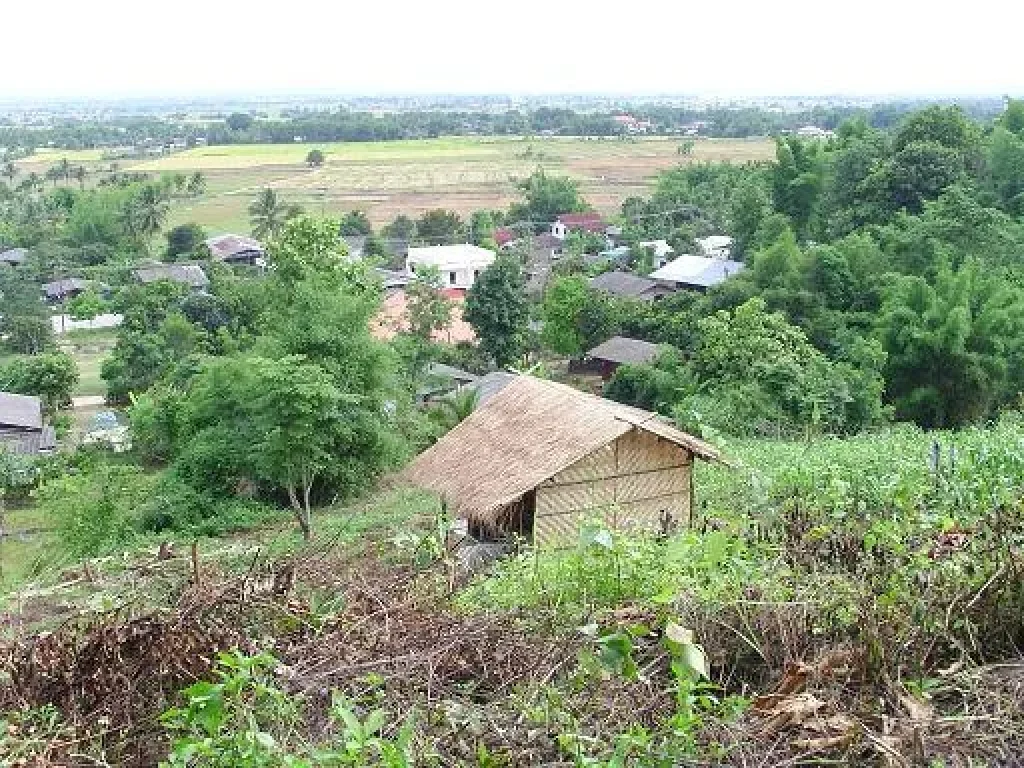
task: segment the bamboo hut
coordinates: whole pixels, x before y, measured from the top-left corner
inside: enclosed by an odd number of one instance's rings
[[[403,472],[407,482],[440,493],[456,516],[466,520],[472,533],[485,539],[518,532],[540,546],[574,539],[582,520],[599,516],[613,528],[656,530],[667,519],[687,525],[692,511],[692,459],[719,460],[717,449],[661,421],[655,414],[590,395],[561,384],[520,375],[418,458]]]

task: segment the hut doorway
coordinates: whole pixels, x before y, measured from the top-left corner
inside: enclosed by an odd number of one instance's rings
[[[517,500],[503,508],[495,521],[489,525],[469,523],[468,528],[469,535],[479,541],[506,541],[510,539],[519,538],[531,543],[533,539],[536,508],[536,490],[530,490]]]

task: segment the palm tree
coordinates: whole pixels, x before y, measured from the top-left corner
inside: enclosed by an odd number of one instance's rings
[[[172,176],[175,193],[180,196],[184,191],[188,182],[188,177],[182,173],[176,173]]]
[[[72,166],[66,157],[61,159],[56,167],[59,178],[60,178],[66,181],[70,181],[72,174]]]
[[[28,191],[42,191],[44,187],[44,179],[36,172],[31,172],[27,178],[22,182]]]
[[[202,195],[204,193],[206,186],[206,180],[204,174],[199,171],[195,171],[189,179],[187,186],[189,194],[197,197]]]
[[[169,209],[169,203],[158,185],[152,184],[146,184],[139,192],[134,199],[135,204],[138,234],[149,237],[158,233],[164,225]]]
[[[78,181],[82,190],[84,190],[84,184],[87,172],[83,165],[79,165],[71,171],[71,176]]]
[[[258,238],[273,237],[278,234],[286,221],[298,213],[297,207],[287,205],[279,197],[276,191],[270,188],[264,188],[259,196],[248,208],[251,221],[253,235]]]
[[[61,177],[61,172],[58,166],[49,167],[45,172],[45,179],[52,182],[55,188]]]
[[[2,171],[2,175],[6,176],[12,184],[18,173],[18,168],[11,160],[5,163]]]

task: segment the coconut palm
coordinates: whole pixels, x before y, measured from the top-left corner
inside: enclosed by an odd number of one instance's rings
[[[253,235],[258,238],[272,237],[277,235],[288,220],[298,214],[301,210],[296,206],[286,204],[278,195],[276,191],[270,188],[264,188],[254,202],[248,208],[252,225]]]
[[[175,193],[180,196],[184,192],[188,182],[188,177],[182,173],[175,173],[172,178]]]
[[[84,190],[84,184],[87,172],[83,165],[80,165],[72,169],[71,175],[79,184],[81,189]]]
[[[201,171],[197,171],[192,174],[188,181],[187,188],[189,194],[196,197],[200,196],[204,193],[206,186],[206,180],[204,175]]]
[[[18,173],[18,167],[11,161],[9,161],[4,164],[2,171],[2,175],[8,178],[9,182],[13,183],[14,180]]]
[[[46,180],[52,182],[55,188],[61,177],[61,172],[58,166],[52,166],[46,170],[44,175]]]
[[[138,234],[149,237],[158,233],[161,229],[166,219],[169,209],[169,203],[159,186],[155,184],[146,184],[134,198]]]
[[[59,161],[56,167],[57,172],[59,177],[65,181],[70,181],[72,174],[72,167],[66,156]]]

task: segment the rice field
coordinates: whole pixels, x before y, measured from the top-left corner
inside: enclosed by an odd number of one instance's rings
[[[503,208],[518,197],[515,183],[539,167],[578,179],[585,197],[599,210],[612,213],[627,196],[646,193],[656,173],[684,162],[722,161],[741,162],[767,160],[775,154],[771,140],[697,140],[690,156],[679,155],[679,138],[596,139],[549,137],[461,137],[387,142],[218,146],[202,147],[158,158],[118,161],[120,168],[157,174],[202,172],[207,177],[207,190],[203,197],[174,204],[168,226],[195,220],[212,233],[249,230],[247,207],[262,187],[274,187],[286,201],[318,213],[337,214],[354,209],[362,210],[379,226],[401,213],[414,217],[429,209],[444,207],[466,214],[480,208]],[[99,171],[103,166],[99,151],[67,152],[47,150],[23,162],[26,170],[43,170],[66,156],[73,163],[83,163]],[[304,164],[307,152],[314,147],[326,152],[326,163],[318,169]]]

